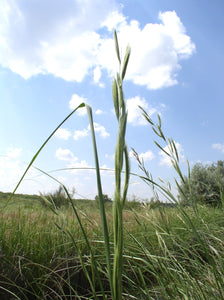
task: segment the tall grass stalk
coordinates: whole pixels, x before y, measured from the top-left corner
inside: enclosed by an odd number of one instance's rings
[[[97,184],[99,201],[100,213],[103,227],[104,239],[106,258],[108,271],[108,275],[111,288],[112,286],[113,286],[112,275],[111,260],[110,251],[109,236],[107,222],[105,211],[103,195],[101,181],[99,164],[98,157],[96,141],[95,136],[93,120],[92,115],[92,110],[90,106],[86,105],[87,110],[89,119],[90,126],[92,137],[93,148],[95,160],[95,168],[96,170]],[[112,293],[112,297],[114,300],[114,297],[113,290],[111,289]]]
[[[118,121],[118,131],[117,142],[115,152],[115,188],[113,208],[113,219],[114,241],[114,251],[113,274],[113,287],[112,287],[114,299],[118,300],[122,300],[122,279],[123,257],[123,217],[122,213],[124,205],[126,198],[128,186],[129,184],[130,168],[127,148],[125,140],[126,129],[127,119],[127,115],[126,104],[124,99],[122,83],[125,76],[126,71],[130,55],[130,48],[128,45],[126,51],[123,66],[121,64],[120,53],[116,30],[114,33],[115,47],[119,64],[119,68],[121,73],[117,73],[116,79],[114,78],[112,86],[112,92],[115,111],[116,116]],[[125,164],[125,183],[124,181],[123,195],[121,189],[121,176],[123,168],[123,161]]]

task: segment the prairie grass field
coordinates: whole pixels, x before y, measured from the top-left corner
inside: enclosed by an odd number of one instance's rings
[[[153,209],[143,204],[133,204],[125,206],[123,213],[124,231],[123,272],[122,276],[123,288],[123,299],[223,299],[224,259],[224,218],[222,209],[203,206],[198,206],[196,211],[189,207],[183,208],[194,225],[194,230],[178,208],[162,207]],[[1,257],[0,272],[0,299],[93,299],[91,288],[87,274],[94,279],[94,286],[97,298],[102,299],[99,283],[92,269],[91,256],[87,247],[78,223],[70,207],[59,210],[56,214],[41,205],[37,196],[15,196],[11,203],[1,212],[0,224],[0,253]],[[110,290],[104,252],[104,241],[99,209],[95,201],[81,200],[74,201],[91,245],[98,268],[105,292],[110,300]],[[113,246],[112,219],[112,204],[107,202],[106,211],[111,247]],[[2,194],[0,200],[1,206],[6,201]]]

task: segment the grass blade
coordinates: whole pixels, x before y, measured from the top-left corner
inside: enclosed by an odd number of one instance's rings
[[[127,47],[125,56],[122,70],[121,79],[123,80],[125,76],[127,68],[127,67],[129,60],[131,52],[130,46],[128,45]]]
[[[112,275],[111,262],[110,253],[109,236],[107,222],[104,204],[103,197],[103,195],[101,183],[100,171],[98,157],[96,142],[94,127],[93,122],[92,114],[92,110],[90,106],[86,105],[90,126],[92,138],[93,147],[95,162],[97,180],[98,194],[99,198],[100,212],[103,228],[105,246],[106,260],[107,262],[108,274],[111,287],[112,287]]]
[[[118,42],[117,33],[115,29],[114,31],[114,35],[115,47],[117,56],[119,63],[120,65],[121,63],[120,54]]]

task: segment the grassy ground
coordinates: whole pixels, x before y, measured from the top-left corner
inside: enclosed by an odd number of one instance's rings
[[[222,210],[200,206],[196,212],[189,208],[182,211],[177,208],[170,208],[150,209],[146,206],[138,206],[124,209],[124,250],[123,299],[224,299],[223,291],[224,267],[224,218]],[[76,219],[70,208],[60,210],[57,215],[41,206],[37,197],[29,197],[16,196],[0,213],[0,299],[93,299],[91,284],[92,283],[99,299],[101,299],[102,292],[96,275],[93,271],[91,257]],[[85,201],[85,205],[80,201],[76,201],[76,205],[88,237],[90,241],[104,289],[110,300],[110,296],[104,253],[104,245],[99,210],[94,201]],[[109,203],[106,208],[111,246],[113,245],[112,222],[112,207]],[[6,202],[2,193],[0,200],[1,206]]]

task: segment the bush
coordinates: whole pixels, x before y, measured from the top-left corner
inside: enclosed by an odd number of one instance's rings
[[[200,163],[195,164],[192,169],[190,175],[189,181],[185,176],[185,183],[182,183],[181,186],[180,198],[182,203],[186,204],[190,204],[190,202],[195,201],[198,203],[215,206],[222,206],[222,192],[224,188],[224,161],[218,161],[217,164],[213,163],[209,165],[204,165]]]
[[[41,203],[46,207],[50,205],[57,209],[58,209],[62,207],[68,207],[69,205],[69,200],[62,186],[59,186],[59,188],[53,192],[51,192],[45,195],[41,195]],[[75,193],[74,188],[71,196],[72,199],[72,195]]]

